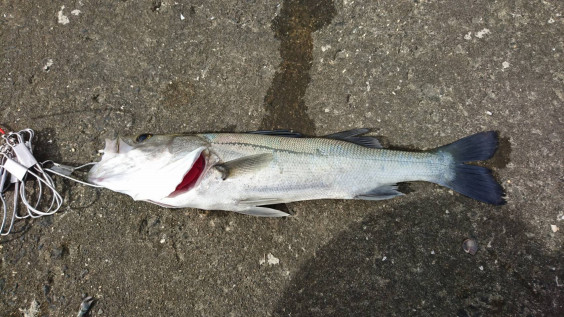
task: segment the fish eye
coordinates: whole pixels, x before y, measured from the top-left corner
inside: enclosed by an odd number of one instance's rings
[[[150,134],[141,134],[136,138],[136,142],[139,143],[140,143],[152,137],[154,135]]]

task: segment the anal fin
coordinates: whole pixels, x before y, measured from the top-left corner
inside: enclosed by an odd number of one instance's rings
[[[260,217],[284,217],[289,216],[289,214],[275,209],[264,207],[258,207],[254,206],[256,207],[249,207],[244,209],[234,210],[234,212],[249,215]]]
[[[406,195],[398,190],[398,186],[395,184],[391,185],[383,185],[363,194],[355,196],[354,199],[367,200],[384,200],[394,198],[399,196]]]

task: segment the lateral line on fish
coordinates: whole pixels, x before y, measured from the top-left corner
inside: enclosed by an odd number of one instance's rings
[[[225,145],[229,145],[245,147],[256,148],[292,154],[315,155],[315,154],[311,152],[299,151],[294,151],[273,147],[262,145],[248,143],[238,142],[223,142],[213,141],[212,144]],[[367,161],[392,162],[407,162],[411,164],[422,164],[434,166],[444,166],[449,165],[449,162],[418,162],[411,159],[400,160],[400,159],[374,158],[369,156],[367,157],[363,157],[347,156],[347,158],[352,159],[363,160]],[[380,150],[394,152],[415,153],[419,153],[432,155],[434,153],[416,152],[402,151],[398,151],[383,149],[379,149],[363,148],[363,150]]]
[[[235,142],[219,142],[215,141],[210,143],[214,144],[227,145],[242,146],[244,147],[259,148],[267,150],[270,150],[282,152],[293,154],[311,154],[310,152],[296,151],[287,150],[261,145],[247,143]]]

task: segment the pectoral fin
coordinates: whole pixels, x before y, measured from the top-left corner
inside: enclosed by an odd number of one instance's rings
[[[245,209],[235,210],[233,211],[243,214],[250,215],[260,217],[284,217],[289,216],[289,214],[275,209],[264,207],[250,207]]]
[[[248,156],[233,160],[223,163],[215,165],[214,168],[221,172],[223,181],[224,179],[236,177],[243,174],[250,173],[254,172],[263,168],[267,166],[272,161],[273,157],[272,153],[263,153],[265,154],[260,154]]]

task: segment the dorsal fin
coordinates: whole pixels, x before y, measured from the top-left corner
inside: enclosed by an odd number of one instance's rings
[[[365,147],[372,148],[383,148],[379,141],[376,137],[368,136],[360,136],[367,133],[371,130],[364,128],[360,128],[358,129],[354,129],[340,132],[324,136],[326,138],[340,140],[357,144]]]
[[[356,128],[358,129],[353,129],[339,132],[331,134],[324,136],[327,138],[338,138],[338,139],[351,137],[358,136],[365,134],[371,131],[367,128]]]

